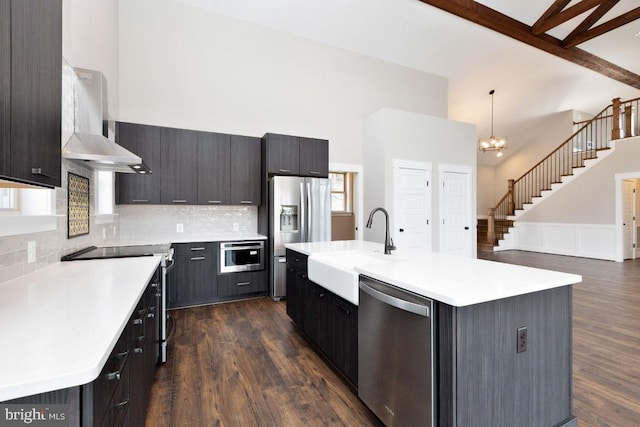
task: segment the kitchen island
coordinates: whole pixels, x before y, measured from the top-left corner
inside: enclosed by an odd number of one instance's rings
[[[134,411],[144,416],[147,408],[134,408],[133,402],[148,393],[156,363],[152,357],[158,345],[154,334],[157,329],[156,307],[153,300],[158,288],[158,268],[161,258],[156,256],[58,263],[0,285],[0,333],[3,349],[0,353],[0,403],[63,404],[68,405],[66,415],[72,425],[99,423],[101,419],[111,420],[108,405],[112,397],[126,401],[119,391],[128,394],[128,387],[143,381],[142,389],[136,388],[135,395],[125,409],[115,408],[114,412],[132,415]],[[106,392],[104,396],[98,396],[98,387],[98,383]],[[135,340],[135,348],[127,349]]]
[[[353,274],[374,279],[433,301],[432,323],[433,331],[432,361],[425,360],[425,369],[432,368],[433,426],[576,426],[576,421],[571,411],[572,377],[571,349],[572,305],[572,284],[581,282],[581,276],[428,252],[395,252],[391,255],[382,255],[383,244],[354,241],[292,244],[286,246],[298,258],[306,257],[309,286],[320,286],[357,307],[359,303],[353,288],[353,281],[343,280]],[[412,348],[407,348],[399,357],[412,358]],[[426,399],[419,404],[427,405],[432,403]],[[356,264],[348,267],[348,260],[353,260]],[[348,345],[355,351],[352,338]],[[297,304],[310,304],[308,300]]]

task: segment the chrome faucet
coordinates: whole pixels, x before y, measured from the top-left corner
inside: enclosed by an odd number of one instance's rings
[[[369,216],[366,226],[367,228],[371,228],[373,219],[373,215],[378,211],[383,212],[386,218],[385,240],[384,247],[384,254],[391,254],[391,250],[396,250],[396,248],[393,244],[393,241],[390,236],[389,229],[389,214],[385,209],[381,207],[377,207],[372,210]]]

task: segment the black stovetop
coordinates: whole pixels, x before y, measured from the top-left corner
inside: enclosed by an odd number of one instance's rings
[[[61,261],[90,260],[101,259],[135,257],[159,255],[165,255],[168,253],[170,245],[164,245],[161,244],[157,245],[120,246],[102,247],[91,246],[70,254],[66,255],[61,258]]]

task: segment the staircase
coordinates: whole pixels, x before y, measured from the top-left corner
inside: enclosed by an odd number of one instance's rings
[[[486,225],[486,234],[481,235],[484,231],[484,223],[478,222],[478,249],[483,250],[490,246],[493,250],[516,225],[515,221],[522,215],[537,206],[552,194],[571,182],[612,152],[611,141],[640,134],[640,125],[634,115],[634,111],[638,111],[640,98],[623,102],[617,97],[613,102],[592,119],[584,123],[574,134],[517,180],[509,180],[507,192],[494,208],[489,209]]]

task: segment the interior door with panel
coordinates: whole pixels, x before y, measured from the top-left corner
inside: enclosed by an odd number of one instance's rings
[[[636,180],[623,180],[623,259],[635,259],[634,240],[634,215],[636,184]]]
[[[440,252],[473,257],[473,238],[476,234],[475,229],[472,231],[470,173],[459,171],[441,170],[440,189]]]
[[[395,244],[399,249],[410,248],[420,248],[428,250],[432,249],[431,192],[431,164],[420,164],[413,162],[394,162],[393,172],[394,188],[394,236]]]

